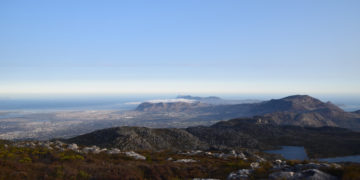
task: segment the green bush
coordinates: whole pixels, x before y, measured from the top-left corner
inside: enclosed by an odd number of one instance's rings
[[[64,161],[69,160],[84,160],[84,157],[80,155],[65,155],[61,157],[60,156],[60,160]]]
[[[29,157],[25,157],[20,160],[19,161],[19,162],[26,163],[31,163],[32,161],[33,160]]]
[[[238,160],[240,161],[230,162],[226,163],[226,167],[227,166],[233,169],[245,169],[250,167],[250,164],[249,163],[242,160]]]
[[[342,179],[347,180],[356,180],[360,179],[360,166],[356,165],[349,165],[351,166],[346,166],[344,169],[344,170],[343,174]]]
[[[84,171],[80,170],[77,175],[77,179],[90,179],[91,176],[87,173]]]

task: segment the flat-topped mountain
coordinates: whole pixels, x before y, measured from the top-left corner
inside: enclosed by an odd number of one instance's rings
[[[178,101],[180,102],[155,102],[157,103],[147,102],[141,103],[136,109],[136,111],[151,112],[180,112],[193,110],[197,108],[210,106],[207,104],[206,104],[198,102],[184,102]]]
[[[213,96],[204,97],[185,95],[180,95],[176,97],[178,98],[176,99],[184,99],[198,101],[202,103],[209,104],[218,105],[235,104],[253,103],[257,103],[261,102],[261,101],[253,99],[234,100],[233,99],[231,100],[227,99],[223,99],[219,97]]]
[[[214,96],[204,97],[195,96],[187,95],[180,95],[175,98],[182,99],[187,99],[200,101],[203,100],[221,100],[221,98],[219,97]]]

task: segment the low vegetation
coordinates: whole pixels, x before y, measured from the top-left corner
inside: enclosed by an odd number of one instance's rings
[[[109,154],[105,153],[93,154],[83,154],[68,150],[62,151],[54,150],[38,147],[34,148],[20,147],[0,144],[0,179],[64,179],[162,179],[177,179],[200,178],[212,178],[225,179],[231,172],[250,167],[249,161],[233,158],[228,158],[224,159],[202,155],[188,155],[167,151],[156,152],[152,151],[140,151],[139,153],[147,157],[146,160],[136,160],[122,154]],[[360,177],[360,165],[356,164],[346,164],[340,169],[332,168],[324,169],[323,171],[344,179],[355,179]],[[271,171],[272,165],[268,162],[261,162],[259,166],[250,177],[252,179],[266,178]],[[196,162],[188,163],[175,162],[175,160],[189,158],[196,160]],[[293,164],[302,163],[297,161],[289,161]]]

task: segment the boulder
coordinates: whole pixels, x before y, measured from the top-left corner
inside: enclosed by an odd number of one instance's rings
[[[92,146],[90,147],[84,147],[82,150],[83,153],[92,153],[97,154],[103,151],[98,147],[96,146]]]
[[[237,157],[244,160],[248,160],[247,159],[244,153],[240,152],[242,153],[237,154]]]
[[[191,159],[178,159],[180,160],[176,160],[175,162],[188,163],[193,163],[198,161]]]
[[[300,173],[296,173],[294,177],[296,178],[294,179],[299,179],[316,180],[336,180],[337,178],[329,174],[323,172],[317,169],[307,169],[309,170],[305,170]]]
[[[337,178],[329,174],[323,172],[317,169],[308,169],[300,172],[285,171],[281,171],[272,173],[269,175],[269,179],[280,179],[295,180],[299,179],[314,180],[336,180]]]
[[[74,144],[69,144],[67,148],[68,149],[75,151],[79,150],[78,149],[78,148],[77,144],[73,143]]]
[[[261,165],[257,162],[252,162],[250,165],[251,168],[254,169],[261,167],[259,166]]]
[[[249,175],[254,171],[251,169],[241,169],[235,172],[230,173],[227,178],[227,180],[231,180],[244,179],[248,179]]]
[[[128,151],[130,152],[125,152],[125,155],[133,158],[139,160],[144,160],[147,158],[133,151]]]
[[[294,178],[294,174],[296,173],[289,171],[279,171],[281,172],[276,172],[272,173],[269,175],[269,179],[292,179]]]
[[[112,149],[107,151],[108,154],[118,154],[122,152],[117,148],[114,148]]]

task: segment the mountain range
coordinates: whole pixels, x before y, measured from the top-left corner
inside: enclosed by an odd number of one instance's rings
[[[135,110],[138,111],[153,113],[160,112],[182,112],[190,114],[206,114],[199,118],[206,119],[216,119],[223,120],[244,117],[263,116],[271,119],[273,123],[280,125],[290,125],[315,127],[328,126],[348,128],[356,131],[360,131],[360,115],[359,111],[353,112],[347,112],[338,107],[330,102],[323,102],[317,99],[307,95],[293,95],[295,96],[290,96],[280,99],[274,99],[267,101],[251,103],[233,104],[216,104],[204,103],[200,101],[194,102],[177,102],[165,103],[167,102],[152,103],[146,102],[139,105]]]

